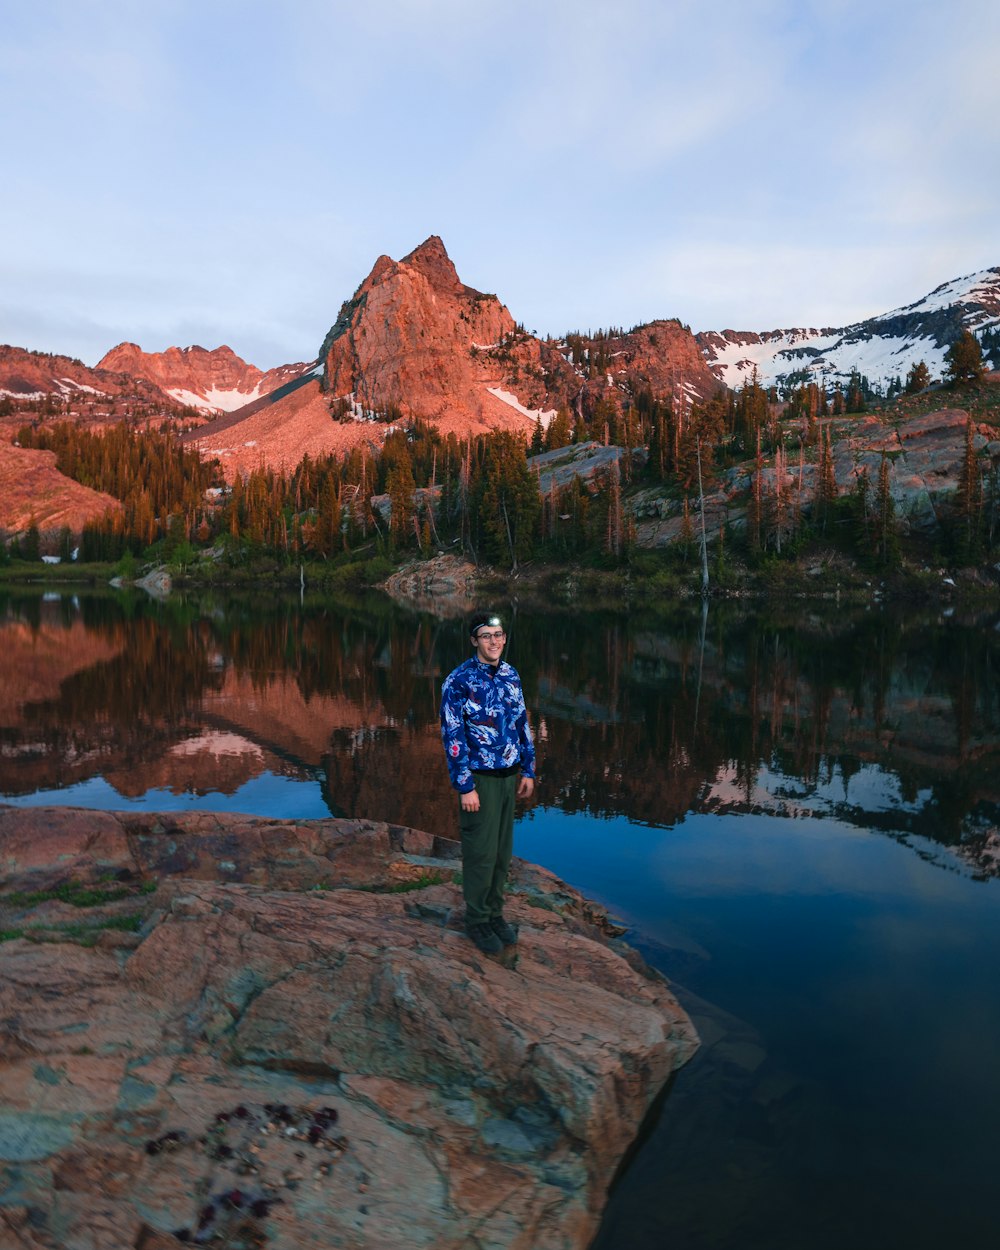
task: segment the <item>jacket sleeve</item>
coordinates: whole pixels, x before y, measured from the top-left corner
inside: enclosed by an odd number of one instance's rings
[[[461,681],[456,680],[453,672],[443,684],[440,714],[442,738],[452,787],[460,793],[467,793],[476,788],[469,765],[469,753],[465,730],[463,711],[465,692]]]
[[[520,680],[518,677],[516,686],[518,706],[515,718],[515,727],[518,741],[520,769],[522,776],[534,778],[535,774],[535,751]]]

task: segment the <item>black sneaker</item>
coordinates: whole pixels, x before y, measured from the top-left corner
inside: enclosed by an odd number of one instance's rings
[[[502,941],[495,931],[491,923],[479,923],[466,925],[466,934],[482,953],[496,954],[502,950]]]
[[[490,918],[489,927],[494,935],[498,938],[503,945],[508,946],[517,943],[518,939],[517,931],[500,916]]]

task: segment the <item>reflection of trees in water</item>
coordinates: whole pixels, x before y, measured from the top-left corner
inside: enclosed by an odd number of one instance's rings
[[[920,790],[931,789],[931,800],[910,813],[871,814],[858,805],[842,804],[840,814],[861,824],[919,833],[939,840],[956,841],[969,817],[996,820],[1000,766],[1000,687],[996,678],[1000,639],[989,625],[865,612],[852,620],[816,613],[778,622],[712,605],[703,650],[695,615],[671,632],[639,631],[617,622],[589,631],[579,622],[569,646],[551,630],[540,630],[533,640],[535,682],[528,695],[545,727],[545,773],[562,806],[608,814],[624,810],[639,819],[663,822],[675,819],[695,803],[701,783],[724,774],[749,804],[763,763],[816,788],[837,774],[845,787],[864,765],[875,764],[899,778],[901,801],[912,803]],[[620,661],[612,670],[604,660],[612,654]]]
[[[623,813],[639,821],[669,824],[700,803],[705,788],[724,775],[730,790],[750,804],[763,763],[814,789],[837,775],[846,786],[863,766],[874,763],[898,777],[904,803],[930,787],[933,795],[917,812],[878,817],[845,807],[845,816],[864,824],[896,823],[941,840],[957,839],[970,813],[986,820],[995,809],[1000,771],[1000,636],[989,622],[945,621],[878,611],[853,616],[807,609],[763,616],[714,603],[706,614],[680,612],[667,628],[579,613],[562,616],[510,613],[508,655],[521,673],[539,748],[542,802],[603,815]],[[43,785],[44,766],[91,776],[110,760],[138,768],[201,727],[202,702],[233,673],[265,699],[276,679],[293,675],[305,704],[317,696],[334,696],[358,708],[358,724],[380,726],[365,736],[333,734],[326,762],[330,800],[345,811],[440,829],[452,827],[453,805],[436,730],[441,678],[470,653],[463,624],[410,616],[390,608],[235,603],[209,609],[181,599],[164,604],[107,596],[43,605],[38,597],[7,600],[7,613],[38,628],[58,630],[79,619],[114,644],[115,658],[83,667],[63,681],[57,697],[24,707],[21,725],[0,727],[8,758],[0,790],[22,792],[29,770],[33,785]],[[36,761],[17,752],[29,739],[41,748]]]
[[[60,684],[57,697],[23,705],[20,726],[0,726],[4,760],[0,763],[0,790],[11,795],[56,785],[63,786],[102,773],[109,767],[136,769],[155,759],[181,737],[197,732],[199,710],[206,687],[219,684],[220,676],[211,669],[206,652],[191,631],[164,629],[161,622],[145,615],[129,620],[101,609],[95,622],[91,612],[87,630],[100,633],[117,652],[112,658],[71,672]],[[66,628],[74,621],[65,613],[65,599],[58,613]],[[32,611],[36,628],[53,627]]]
[[[457,838],[457,801],[449,781],[436,723],[418,728],[407,726],[396,728],[374,727],[352,734],[340,730],[332,736],[331,751],[323,761],[327,772],[327,802],[350,814],[409,826],[450,838]]]
[[[291,607],[284,615],[265,620],[248,621],[239,626],[228,622],[218,630],[217,639],[234,671],[265,691],[277,672],[292,671],[305,700],[315,695],[333,695],[347,698],[364,707],[380,704],[389,718],[400,723],[425,723],[436,716],[438,691],[442,677],[433,660],[435,630],[432,623],[394,624],[389,617],[359,620],[327,610],[304,614]]]

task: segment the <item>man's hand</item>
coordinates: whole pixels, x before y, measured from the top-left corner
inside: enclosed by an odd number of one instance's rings
[[[477,791],[474,789],[466,793],[460,794],[460,803],[462,811],[475,812],[480,809],[480,801]]]
[[[532,795],[534,788],[534,779],[526,776],[521,776],[517,789],[517,798],[528,798]]]

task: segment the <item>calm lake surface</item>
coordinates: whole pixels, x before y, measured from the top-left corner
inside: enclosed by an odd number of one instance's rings
[[[538,802],[519,817],[514,848],[602,901],[630,927],[629,939],[671,979],[704,1038],[702,1050],[679,1076],[609,1202],[598,1250],[830,1250],[997,1245],[996,1182],[1000,1120],[1000,880],[985,875],[970,852],[1000,816],[1000,612],[978,616],[783,606],[759,616],[714,604],[677,614],[668,625],[576,615],[512,614],[508,658],[519,667],[540,753]],[[162,810],[196,807],[286,817],[366,815],[452,835],[455,813],[436,725],[440,679],[469,652],[461,624],[405,612],[376,597],[349,605],[194,598],[159,604],[133,595],[47,595],[0,590],[0,802]]]

